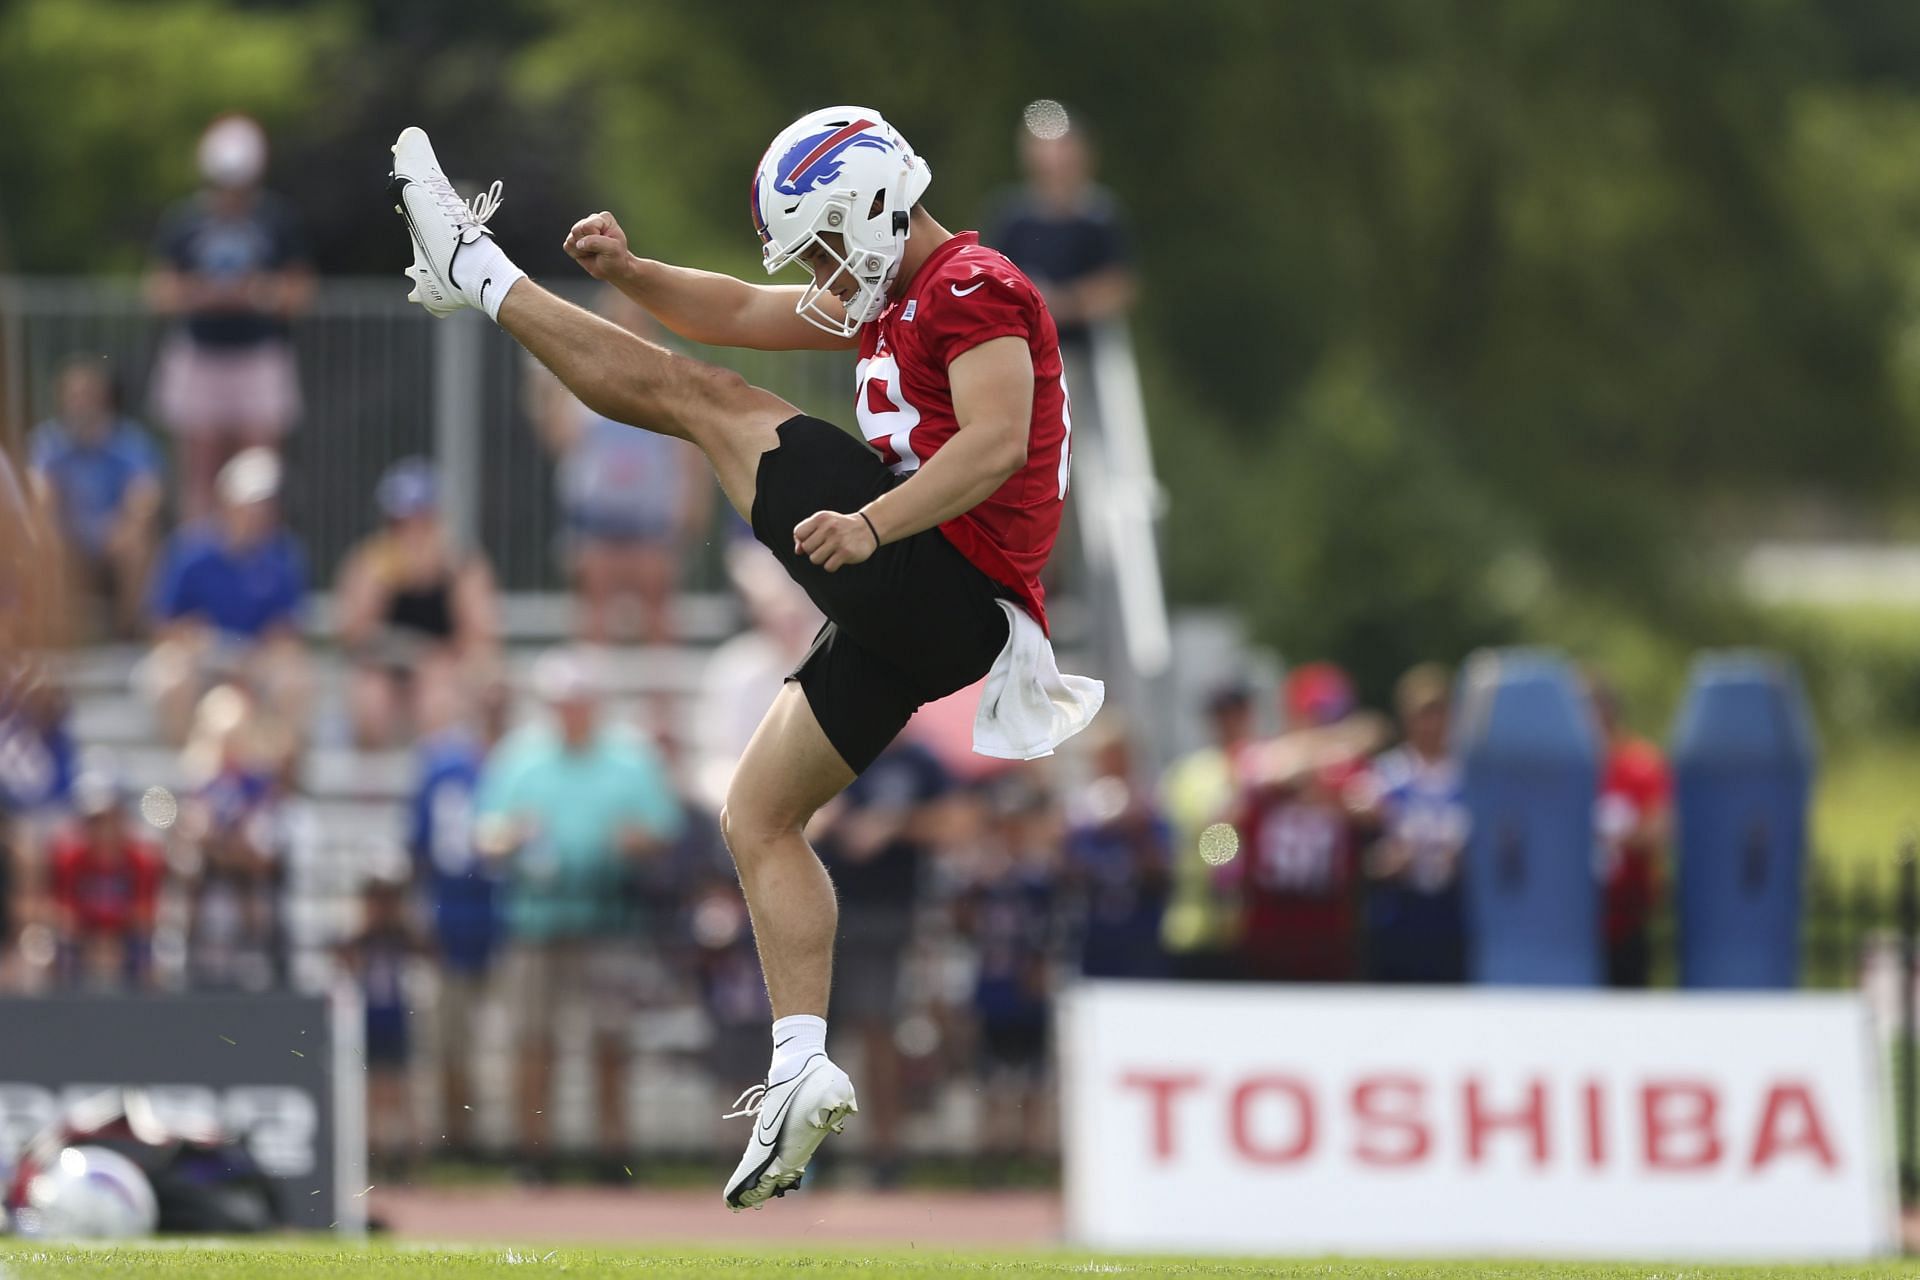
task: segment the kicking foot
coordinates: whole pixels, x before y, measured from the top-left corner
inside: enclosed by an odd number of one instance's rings
[[[418,127],[407,127],[394,145],[389,192],[411,231],[415,258],[405,274],[416,283],[407,297],[437,317],[446,317],[467,306],[487,311],[490,300],[497,309],[500,294],[512,283],[484,270],[478,261],[470,267],[467,258],[475,255],[472,248],[492,236],[486,224],[502,202],[498,180],[469,203],[460,197],[440,168],[426,133]],[[497,251],[479,254],[481,258],[499,256]]]
[[[731,1209],[756,1208],[798,1186],[814,1152],[829,1134],[842,1132],[848,1116],[858,1111],[854,1090],[847,1075],[822,1054],[815,1053],[782,1082],[753,1086],[735,1102],[740,1108],[725,1118],[750,1117],[753,1127],[745,1153],[725,1188],[725,1201]]]

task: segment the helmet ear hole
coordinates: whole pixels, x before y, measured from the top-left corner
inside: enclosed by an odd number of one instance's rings
[[[878,216],[884,211],[886,203],[886,193],[884,189],[876,192],[870,204],[867,216],[869,220]]]

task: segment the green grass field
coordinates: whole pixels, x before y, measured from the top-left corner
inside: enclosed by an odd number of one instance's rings
[[[393,1245],[352,1248],[328,1245],[129,1247],[125,1248],[35,1246],[0,1242],[0,1275],[12,1280],[40,1277],[163,1277],[169,1280],[246,1280],[303,1277],[364,1277],[368,1280],[457,1280],[544,1275],[685,1278],[764,1276],[819,1278],[935,1275],[1032,1276],[1113,1275],[1203,1277],[1276,1277],[1282,1280],[1736,1280],[1797,1280],[1802,1277],[1920,1277],[1920,1261],[1809,1267],[1729,1267],[1696,1265],[1308,1260],[1276,1261],[1109,1257],[1070,1252],[982,1253],[935,1250],[847,1251],[790,1249],[743,1252],[686,1248],[537,1250],[496,1246],[457,1248]]]

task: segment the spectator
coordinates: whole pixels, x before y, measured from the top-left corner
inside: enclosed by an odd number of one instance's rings
[[[1355,712],[1353,691],[1344,673],[1330,664],[1316,663],[1294,670],[1286,684],[1287,730],[1280,738],[1256,747],[1249,761],[1249,786],[1237,825],[1241,839],[1240,867],[1245,901],[1241,947],[1245,974],[1269,981],[1345,981],[1358,974],[1356,831],[1346,797],[1367,753],[1377,748],[1384,733],[1376,718]]]
[[[247,447],[277,448],[299,414],[300,396],[288,322],[310,304],[314,283],[305,245],[290,206],[260,188],[269,149],[263,129],[248,117],[231,115],[215,119],[201,138],[197,158],[205,189],[168,213],[156,237],[146,290],[151,309],[175,323],[160,352],[156,372],[156,403],[161,417],[178,438],[182,463],[182,507],[187,520],[200,520],[211,512],[215,477],[230,456]]]
[[[1041,289],[1059,331],[1061,346],[1079,358],[1091,326],[1127,313],[1136,294],[1129,251],[1118,205],[1110,193],[1094,184],[1095,154],[1086,130],[1057,102],[1042,100],[1028,106],[1019,140],[1019,158],[1026,181],[991,221],[988,242],[1005,253]]]
[[[428,953],[426,942],[409,916],[403,880],[374,877],[366,882],[361,895],[362,924],[358,932],[341,945],[338,955],[361,992],[364,1010],[368,1133],[373,1157],[384,1165],[387,1177],[403,1172],[416,1146],[410,1094],[411,1039],[409,1025],[408,967],[415,959]]]
[[[1396,704],[1404,741],[1376,759],[1367,780],[1366,817],[1379,835],[1367,853],[1367,974],[1371,981],[1451,983],[1465,980],[1465,943],[1463,909],[1459,888],[1460,860],[1471,826],[1457,766],[1448,751],[1450,677],[1442,667],[1428,663],[1406,671],[1396,687]]]
[[[5,444],[0,442],[0,990],[29,984],[33,970],[52,958],[52,935],[35,921],[37,885],[33,883],[33,807],[43,804],[43,782],[52,778],[51,799],[64,798],[64,778],[70,776],[70,745],[64,733],[64,701],[49,687],[43,653],[60,642],[65,609],[58,583],[46,568],[55,558],[38,512],[29,505]],[[46,767],[49,755],[69,763]]]
[[[862,1113],[874,1178],[881,1186],[893,1186],[899,1178],[899,1133],[903,1110],[903,1068],[894,1033],[903,1012],[901,978],[919,896],[922,869],[941,826],[940,802],[949,788],[948,775],[925,747],[904,740],[891,746],[816,819],[816,846],[833,879],[840,906],[833,1007],[837,1032],[852,1032],[860,1044]]]
[[[1069,807],[1070,823],[1065,842],[1066,868],[1078,900],[1080,971],[1087,977],[1154,978],[1167,976],[1168,962],[1160,940],[1168,892],[1171,830],[1135,776],[1131,745],[1124,725],[1112,719],[1096,732],[1091,748],[1094,777]]]
[[[440,687],[481,681],[496,660],[498,602],[492,570],[482,552],[460,552],[438,517],[437,486],[431,465],[412,457],[390,467],[378,485],[377,500],[386,524],[351,550],[339,577],[339,633],[354,661],[349,697],[355,740],[364,749],[390,746],[399,738],[401,720],[412,730],[421,722],[421,705],[453,697]]]
[[[1171,897],[1163,920],[1162,939],[1176,977],[1219,980],[1237,975],[1233,949],[1237,941],[1238,907],[1224,875],[1200,855],[1201,834],[1207,827],[1234,819],[1242,761],[1254,732],[1252,694],[1237,682],[1215,690],[1206,702],[1213,743],[1172,763],[1163,779],[1162,792],[1174,835]]]
[[[184,759],[189,785],[175,829],[188,893],[187,962],[190,984],[205,989],[261,991],[283,982],[286,968],[281,892],[286,874],[284,832],[279,821],[293,755],[291,735],[242,687],[227,684],[211,690],[200,702]]]
[[[56,837],[51,850],[51,899],[55,915],[60,980],[63,986],[91,989],[137,988],[149,985],[151,978],[151,943],[167,864],[158,848],[132,831],[119,779],[98,771],[81,774],[73,786],[76,823]]]
[[[1590,695],[1603,736],[1605,756],[1596,820],[1604,893],[1604,932],[1608,985],[1633,988],[1650,986],[1652,963],[1650,925],[1666,863],[1672,778],[1659,747],[1632,734],[1623,722],[1619,695],[1605,680],[1590,679]]]
[[[533,415],[542,439],[556,459],[556,493],[565,524],[564,558],[575,592],[578,640],[598,645],[631,635],[648,644],[671,644],[676,637],[672,605],[688,547],[705,536],[712,520],[714,481],[699,451],[684,441],[609,419],[586,408],[543,370],[528,384],[534,398]],[[599,314],[649,340],[659,336],[657,327],[642,309],[611,287],[601,292]],[[616,615],[628,604],[638,606],[638,626],[617,626]]]
[[[735,1082],[765,1071],[767,1028],[771,1013],[744,899],[735,876],[715,870],[688,895],[686,929],[693,945],[692,966],[713,1034],[707,1065],[715,1082]],[[722,1125],[715,1131],[722,1141],[731,1142],[735,1130],[722,1114],[730,1108],[721,1105],[713,1112]]]
[[[1063,914],[1061,898],[1063,819],[1041,776],[1029,768],[1002,775],[987,785],[987,838],[971,884],[958,904],[958,925],[973,941],[978,966],[972,999],[980,1038],[980,1071],[985,1087],[981,1145],[988,1158],[1003,1163],[1042,1153],[1051,1130],[1046,1089],[1051,998],[1061,940]]]
[[[77,770],[78,752],[69,726],[70,704],[62,689],[51,683],[37,679],[33,684],[17,686],[9,694],[0,690],[0,809],[44,830],[65,813]]]
[[[57,413],[33,430],[29,462],[35,489],[49,508],[50,523],[60,530],[81,593],[108,606],[112,633],[126,639],[138,632],[162,496],[160,460],[146,429],[122,414],[117,383],[109,367],[97,359],[76,356],[63,367],[58,378]]]
[[[14,663],[14,680],[0,686],[0,987],[29,984],[54,956],[54,938],[42,920],[41,852],[52,832],[67,813],[78,755],[68,725],[69,704],[58,687],[46,681],[40,663]]]
[[[446,1144],[456,1155],[470,1152],[469,1118],[474,1097],[471,1066],[478,1054],[476,1019],[491,997],[492,976],[503,936],[499,913],[497,868],[482,858],[475,839],[474,805],[484,760],[501,735],[509,702],[505,687],[495,683],[478,698],[477,714],[464,716],[455,690],[450,686],[424,699],[429,731],[419,744],[417,759],[419,781],[410,804],[409,846],[416,878],[430,905],[440,961],[435,1009]]]
[[[631,1012],[624,987],[631,975],[616,971],[623,957],[614,938],[627,860],[656,857],[677,833],[681,809],[655,752],[635,733],[601,724],[598,705],[602,693],[584,655],[556,650],[540,657],[532,674],[534,689],[554,720],[521,728],[504,740],[483,771],[477,805],[481,849],[505,860],[505,913],[509,935],[505,979],[518,1041],[518,1098],[523,1143],[537,1168],[550,1160],[551,1081],[557,1027],[583,1001],[593,1028],[601,1156],[618,1162],[627,1142],[625,1091]]]
[[[155,579],[151,605],[158,641],[149,662],[147,678],[159,709],[163,729],[174,742],[182,739],[192,710],[207,687],[238,675],[273,710],[290,723],[304,724],[309,675],[299,627],[306,589],[304,556],[296,540],[280,523],[276,501],[281,479],[281,464],[269,450],[255,449],[236,455],[219,474],[220,512],[212,523],[180,529],[168,543]]]

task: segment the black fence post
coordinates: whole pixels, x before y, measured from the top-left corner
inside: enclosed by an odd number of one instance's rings
[[[1920,1194],[1920,1063],[1916,1063],[1916,1028],[1915,985],[1920,973],[1920,863],[1916,862],[1916,838],[1910,835],[1903,846],[1899,867],[1898,909],[1900,940],[1899,1038],[1899,1114],[1901,1138],[1900,1182],[1903,1200],[1911,1204]]]

